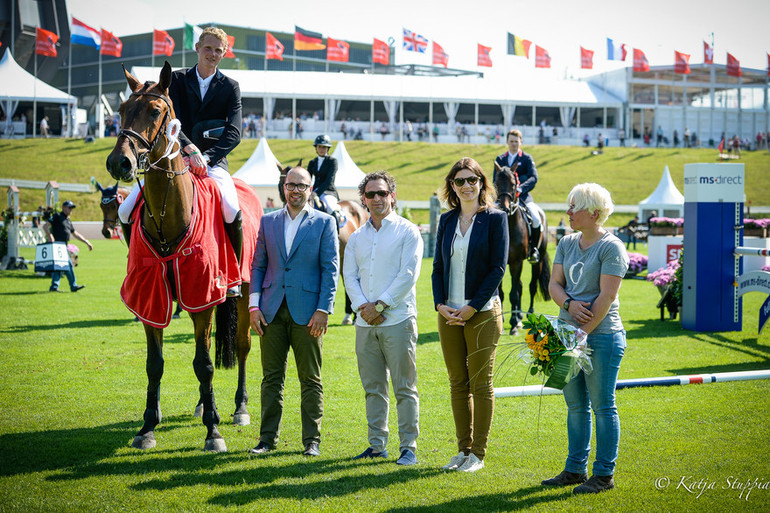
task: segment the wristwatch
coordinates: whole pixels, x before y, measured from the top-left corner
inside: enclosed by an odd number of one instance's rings
[[[385,310],[386,306],[386,305],[379,300],[375,303],[375,309],[377,313],[381,313]]]
[[[572,298],[567,298],[564,302],[562,306],[563,309],[568,312],[570,304],[572,300]]]

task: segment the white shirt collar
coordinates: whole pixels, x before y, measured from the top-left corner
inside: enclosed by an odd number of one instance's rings
[[[313,208],[310,205],[309,201],[305,203],[305,204],[301,210],[298,214],[300,217],[303,211],[307,213],[308,215],[312,212]],[[288,205],[284,205],[283,209],[284,213],[288,218],[290,220],[292,220],[288,209]]]

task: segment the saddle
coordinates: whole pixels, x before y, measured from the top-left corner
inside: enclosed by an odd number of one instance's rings
[[[339,206],[337,206],[337,209],[332,211],[331,212],[327,210],[326,206],[317,194],[314,192],[312,192],[309,200],[314,208],[314,209],[328,214],[335,218],[337,225],[338,231],[346,225],[347,221],[347,217],[343,213]]]

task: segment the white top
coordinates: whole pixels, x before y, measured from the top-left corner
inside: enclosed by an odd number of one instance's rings
[[[344,284],[354,310],[358,311],[363,304],[380,300],[389,307],[382,313],[386,319],[380,326],[389,326],[397,324],[411,317],[416,317],[416,295],[415,286],[419,276],[423,251],[423,241],[417,226],[392,211],[383,221],[380,229],[376,230],[370,220],[352,234],[345,248],[343,270]],[[366,327],[370,326],[359,314],[356,321],[357,326]]]
[[[196,64],[196,73],[198,80],[200,91],[201,99],[205,98],[205,95],[208,89],[213,78],[216,74],[216,72],[211,75],[205,79],[200,76],[199,71]]]
[[[452,243],[452,253],[450,259],[449,288],[447,305],[453,308],[458,309],[470,303],[471,299],[465,298],[465,279],[469,244],[476,215],[474,215],[471,221],[471,225],[463,236],[460,227],[460,222],[459,217]],[[498,297],[495,293],[479,311],[486,311],[491,309]]]

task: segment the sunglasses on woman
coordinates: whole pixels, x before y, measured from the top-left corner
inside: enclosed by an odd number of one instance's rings
[[[390,191],[383,190],[380,190],[376,191],[368,191],[364,193],[365,197],[368,199],[372,199],[377,195],[383,198],[387,197],[390,193]]]
[[[471,176],[473,177],[459,178],[455,178],[452,180],[454,184],[458,187],[462,187],[466,182],[470,185],[473,186],[477,184],[479,180],[480,179],[476,176]]]

